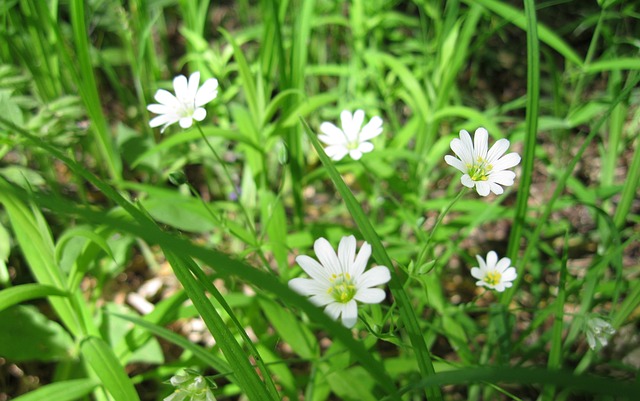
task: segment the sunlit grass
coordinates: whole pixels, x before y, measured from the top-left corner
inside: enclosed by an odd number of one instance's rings
[[[513,4],[492,0],[435,2],[327,1],[129,1],[12,1],[0,5],[0,204],[0,300],[2,397],[18,400],[275,400],[510,400],[633,399],[639,394],[636,334],[640,299],[637,202],[640,177],[638,86],[637,14],[631,2]],[[356,263],[350,235],[373,257],[365,267],[386,266],[389,276],[377,270],[380,291],[360,282],[366,274],[347,274]],[[180,78],[199,73],[197,84]],[[473,146],[460,131],[472,133]],[[311,256],[298,266],[298,255]]]

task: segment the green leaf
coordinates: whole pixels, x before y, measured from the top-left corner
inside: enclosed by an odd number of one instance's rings
[[[17,305],[0,312],[0,327],[4,327],[0,332],[0,355],[6,358],[17,361],[28,361],[32,360],[47,361],[52,361],[69,359],[73,353],[74,343],[70,336],[59,324],[48,319],[33,306]]]
[[[290,345],[294,352],[306,359],[313,359],[319,357],[319,349],[318,344],[312,332],[308,329],[307,325],[303,324],[298,317],[288,311],[274,301],[260,296],[259,303],[268,320],[273,326],[283,340]]]
[[[88,395],[99,383],[93,379],[77,379],[75,380],[70,380],[53,383],[42,387],[13,399],[13,401],[41,401],[45,400],[66,401],[75,401]]]
[[[89,365],[100,379],[107,391],[112,395],[115,400],[122,401],[140,401],[132,382],[127,375],[123,367],[119,362],[109,345],[101,339],[97,337],[89,337],[82,341],[80,348],[83,356]]]
[[[57,288],[51,286],[38,284],[25,284],[5,289],[0,292],[0,311],[22,302],[45,297],[52,296],[66,296],[67,294],[63,291]]]

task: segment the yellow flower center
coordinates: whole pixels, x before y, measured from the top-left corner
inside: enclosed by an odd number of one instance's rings
[[[331,286],[327,291],[333,297],[336,302],[343,303],[347,303],[352,300],[356,293],[356,288],[352,280],[351,276],[347,273],[341,273],[337,275],[333,273],[330,278]]]
[[[486,160],[479,156],[476,161],[473,165],[467,165],[468,173],[473,181],[488,181],[488,176],[491,171],[493,167],[490,163],[489,165]]]
[[[501,278],[501,273],[500,273],[496,271],[491,271],[485,275],[484,280],[487,284],[494,286],[501,282]]]

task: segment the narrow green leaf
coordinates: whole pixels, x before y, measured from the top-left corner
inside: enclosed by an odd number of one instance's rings
[[[66,401],[75,401],[88,395],[99,383],[93,379],[77,379],[58,382],[47,385],[13,399],[13,401],[41,401],[45,400]]]
[[[481,382],[498,383],[543,384],[550,384],[571,389],[578,392],[611,396],[619,396],[626,397],[630,400],[634,399],[640,392],[640,383],[612,379],[588,375],[575,375],[571,372],[560,370],[534,369],[508,366],[510,367],[475,367],[443,372],[425,378],[402,389],[402,393],[430,386],[439,385],[465,384]],[[385,397],[382,401],[389,399]]]
[[[259,401],[267,399],[276,400],[276,394],[272,393],[259,378],[254,367],[250,363],[247,356],[211,302],[206,296],[204,287],[193,276],[189,265],[195,263],[188,257],[175,255],[170,249],[165,249],[165,254],[174,271],[194,305],[220,347],[229,363],[233,368],[234,374],[242,390],[250,400]]]
[[[5,289],[0,292],[0,311],[1,311],[13,305],[26,301],[51,296],[66,296],[67,293],[58,288],[49,285],[35,284],[25,284]]]
[[[509,22],[524,30],[529,28],[527,17],[519,10],[502,2],[495,0],[463,0],[470,5],[479,4],[497,14]],[[554,49],[569,61],[579,66],[583,65],[582,59],[572,48],[550,29],[541,24],[537,24],[537,29],[539,33],[540,40],[549,46]]]
[[[195,357],[199,359],[204,363],[212,367],[218,371],[224,374],[233,372],[233,370],[227,362],[216,356],[210,351],[190,341],[179,334],[150,322],[142,318],[116,313],[109,313],[112,315],[121,319],[129,321],[160,337],[193,353]],[[228,379],[238,384],[236,377],[232,374],[229,374]]]
[[[131,381],[110,347],[101,339],[97,337],[89,337],[82,341],[80,348],[82,355],[86,360],[89,365],[100,379],[107,391],[118,401],[140,401],[140,400]]]

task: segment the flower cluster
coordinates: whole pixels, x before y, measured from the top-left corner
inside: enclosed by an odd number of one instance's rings
[[[613,335],[616,331],[611,324],[601,318],[595,316],[591,316],[587,318],[585,326],[585,331],[589,347],[593,350],[600,346],[605,347],[608,343],[608,338]]]
[[[494,289],[499,292],[503,292],[507,288],[512,287],[512,283],[517,277],[516,269],[510,266],[511,262],[509,258],[503,258],[498,261],[498,256],[495,251],[491,251],[487,254],[486,261],[479,255],[475,256],[480,267],[472,267],[471,271],[471,275],[478,280],[475,285]]]
[[[206,116],[206,110],[202,107],[217,97],[218,80],[212,78],[205,81],[201,87],[199,86],[200,76],[200,72],[194,72],[188,79],[184,76],[180,75],[174,78],[173,84],[175,95],[163,89],[158,90],[153,98],[160,104],[151,104],[147,106],[148,110],[159,115],[153,118],[149,123],[151,127],[155,127],[162,126],[161,132],[164,132],[167,127],[177,122],[183,128],[188,128],[192,126],[193,120],[202,121]]]
[[[191,370],[185,370],[185,374],[174,375],[170,380],[170,384],[175,387],[175,391],[169,396],[165,397],[163,401],[217,401],[211,390],[212,384],[204,377]]]
[[[478,128],[475,132],[473,140],[467,130],[461,130],[458,138],[454,138],[450,144],[452,151],[456,154],[457,158],[450,155],[445,156],[446,163],[462,172],[461,182],[465,187],[474,188],[480,196],[486,196],[491,192],[500,196],[504,191],[502,187],[514,185],[515,173],[507,169],[517,166],[522,158],[515,152],[504,155],[510,144],[507,139],[499,139],[489,150],[488,145],[488,131],[483,128]]]
[[[289,285],[293,290],[305,296],[310,296],[310,301],[316,305],[325,308],[325,312],[336,321],[341,316],[343,325],[349,328],[353,327],[357,320],[357,301],[370,304],[379,303],[385,299],[385,292],[381,289],[373,287],[386,283],[391,279],[388,267],[378,266],[364,272],[371,254],[371,246],[365,242],[356,256],[356,240],[354,236],[345,236],[340,241],[337,254],[325,238],[320,238],[314,242],[314,250],[319,262],[309,256],[301,255],[297,257],[296,261],[311,278],[295,278],[289,281]]]
[[[353,160],[358,160],[366,153],[371,152],[374,148],[373,144],[369,141],[381,134],[383,130],[382,126],[383,122],[380,117],[374,116],[366,125],[362,126],[365,115],[364,111],[359,109],[352,114],[350,111],[345,110],[340,114],[342,130],[330,122],[325,122],[320,125],[320,130],[323,134],[319,135],[319,139],[327,145],[325,151],[329,157],[336,161],[343,159],[348,154]]]

